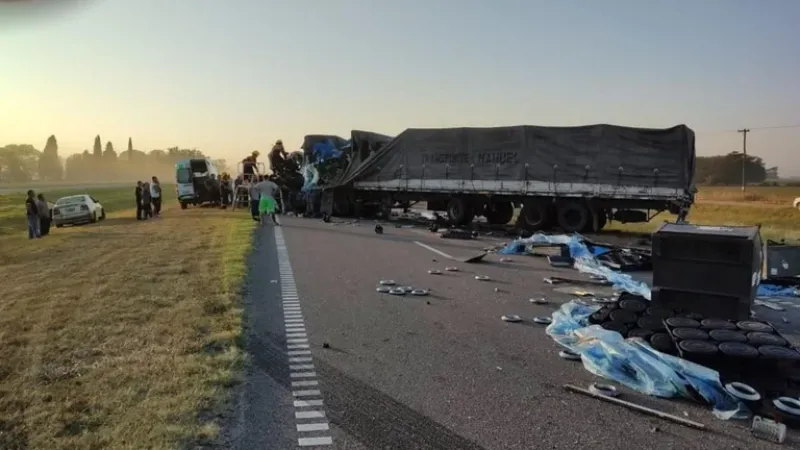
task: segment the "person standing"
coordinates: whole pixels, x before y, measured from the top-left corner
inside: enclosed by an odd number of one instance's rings
[[[44,195],[40,193],[37,197],[37,207],[39,216],[40,226],[40,235],[44,236],[48,235],[51,223],[51,210],[45,199]]]
[[[264,179],[263,175],[259,175],[258,178],[252,179],[248,186],[248,192],[250,200],[250,205],[251,213],[253,220],[258,221],[260,220],[259,215],[259,201],[260,195],[257,186]]]
[[[161,196],[162,193],[160,184],[157,177],[153,175],[152,179],[152,183],[150,187],[153,209],[153,213],[155,217],[159,217],[160,215],[162,201]]]
[[[29,235],[29,239],[41,238],[40,229],[40,223],[37,202],[34,190],[27,190],[27,197],[25,201],[26,211],[26,217]]]
[[[143,184],[141,181],[137,181],[137,184],[135,190],[136,212],[136,216],[137,220],[145,220],[144,213],[142,203],[142,188]]]
[[[265,217],[269,215],[274,225],[281,226],[276,215],[277,203],[275,197],[280,195],[281,193],[279,186],[269,178],[267,178],[257,184],[256,189],[259,195],[259,219],[263,225],[265,222]]]
[[[145,182],[142,186],[142,201],[143,219],[152,218],[152,200],[150,187],[149,183]]]

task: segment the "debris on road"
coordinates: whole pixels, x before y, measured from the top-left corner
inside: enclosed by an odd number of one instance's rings
[[[528,300],[530,301],[529,302],[540,305],[548,304],[550,302],[545,298],[532,298]]]
[[[447,267],[446,266],[445,271],[452,272],[457,272],[459,271],[458,267],[452,266],[451,267]]]
[[[594,394],[606,396],[611,397],[617,397],[619,394],[618,390],[612,385],[608,384],[596,383],[592,383],[589,387],[589,391]]]
[[[428,270],[428,273],[434,275],[440,275],[443,273],[439,270],[435,269],[430,269],[432,270]]]
[[[374,229],[375,233],[378,234],[383,234],[383,227],[379,224],[377,224]]]
[[[481,275],[476,275],[474,278],[479,281],[490,281],[491,279],[490,277]]]
[[[379,283],[382,286],[395,286],[396,284],[397,283],[393,280],[380,280]]]
[[[561,351],[560,351],[558,355],[562,358],[567,360],[576,361],[581,361],[582,358],[580,353],[574,352],[570,350],[566,349]]]
[[[785,424],[777,422],[771,419],[758,416],[754,416],[751,426],[751,434],[758,439],[774,443],[781,444],[786,440],[787,434],[787,428]]]
[[[630,402],[618,398],[594,393],[589,390],[572,385],[567,384],[562,387],[568,391],[588,396],[603,401],[615,404],[621,406],[675,423],[699,430],[705,430],[706,426],[704,424],[660,411]]]
[[[539,324],[544,325],[548,325],[552,323],[552,319],[549,317],[542,316],[538,316],[533,318],[533,322]]]
[[[522,321],[521,317],[517,315],[505,315],[501,316],[501,320],[508,322],[516,323]]]

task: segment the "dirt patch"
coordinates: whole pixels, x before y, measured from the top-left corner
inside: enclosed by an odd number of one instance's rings
[[[171,449],[214,439],[217,428],[213,412],[235,382],[242,358],[239,348],[241,317],[236,290],[244,275],[244,261],[251,244],[252,220],[246,215],[211,209],[182,211],[168,208],[162,218],[143,222],[110,218],[106,226],[66,228],[39,240],[30,241],[21,233],[0,238],[2,280],[0,302],[0,449]]]

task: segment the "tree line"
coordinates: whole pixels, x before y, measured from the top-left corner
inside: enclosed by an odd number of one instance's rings
[[[705,157],[697,157],[695,165],[695,183],[701,185],[739,185],[742,181],[742,170],[743,164],[745,169],[745,180],[747,184],[757,184],[765,182],[767,178],[767,171],[763,160],[759,157],[751,155],[747,155],[745,160],[741,152],[732,152],[725,155],[720,155]]]
[[[207,157],[198,149],[186,149],[178,147],[151,150],[147,152],[134,149],[132,139],[128,138],[127,149],[118,153],[110,141],[103,144],[100,135],[95,137],[92,152],[87,149],[80,153],[63,158],[59,155],[57,138],[51,134],[41,151],[29,144],[14,144],[0,147],[0,182],[61,181],[84,182],[130,181],[141,180],[155,175],[164,180],[171,180],[175,177],[174,167],[177,162],[184,159]],[[231,171],[224,159],[214,159],[219,171]]]

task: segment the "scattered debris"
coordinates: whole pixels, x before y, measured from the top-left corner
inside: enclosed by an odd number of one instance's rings
[[[514,261],[510,258],[501,258],[500,261],[501,262],[509,263],[507,262],[512,262]]]
[[[458,258],[453,258],[453,259],[466,263],[476,263],[481,262],[488,253],[484,252],[479,253],[481,254],[466,257]]]
[[[477,237],[477,233],[466,230],[458,229],[448,229],[440,233],[440,238],[458,239],[469,240]]]
[[[552,323],[552,319],[550,317],[542,316],[537,316],[532,319],[534,323],[545,325],[548,325]]]
[[[631,409],[646,414],[660,418],[682,425],[700,430],[706,430],[705,424],[693,421],[660,411],[613,397],[596,394],[586,389],[567,384],[563,386],[565,390],[581,394]]]
[[[771,309],[775,311],[784,311],[786,310],[782,307],[765,301],[759,300],[754,300],[754,305],[763,306],[769,309]]]
[[[389,294],[394,295],[400,296],[404,296],[406,293],[406,291],[404,289],[400,288],[392,288],[391,290],[390,288]]]
[[[410,291],[411,294],[415,296],[426,296],[429,294],[429,290],[425,289],[414,289]]]
[[[568,360],[575,361],[579,361],[581,360],[581,356],[580,354],[567,349],[560,351],[558,355],[562,358]]]
[[[445,271],[452,272],[457,272],[459,271],[458,267],[456,267],[452,266],[454,267],[447,267],[446,266]]]
[[[328,349],[326,348],[330,348],[330,344],[327,342],[323,342],[322,347]]]
[[[380,280],[379,283],[382,286],[395,286],[396,284],[397,283],[393,280]]]
[[[536,304],[541,305],[549,303],[549,301],[545,298],[533,298],[529,299],[530,302]]]
[[[490,277],[481,275],[476,275],[474,278],[479,281],[489,281],[491,280]]]
[[[376,288],[376,291],[380,293],[389,293],[391,290],[392,289],[388,286],[380,286]]]
[[[522,321],[521,317],[517,315],[503,315],[500,319],[506,322],[510,322],[514,323]]]
[[[589,391],[594,394],[606,396],[611,397],[617,397],[619,394],[618,390],[613,385],[597,383],[592,383],[589,387]]]
[[[771,419],[758,416],[754,416],[751,428],[751,434],[758,439],[780,444],[786,440],[787,434],[787,429],[785,424],[779,423]]]
[[[374,229],[375,233],[378,234],[383,234],[383,227],[379,224],[377,224]]]
[[[430,269],[432,270],[428,270],[428,273],[434,275],[440,275],[443,273],[439,270],[435,269]]]

